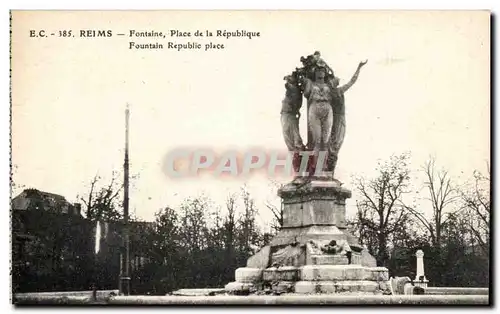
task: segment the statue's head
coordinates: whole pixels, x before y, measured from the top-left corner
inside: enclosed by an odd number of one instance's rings
[[[322,80],[326,78],[327,70],[323,67],[317,67],[315,70],[314,75],[315,73],[315,80],[321,79]]]

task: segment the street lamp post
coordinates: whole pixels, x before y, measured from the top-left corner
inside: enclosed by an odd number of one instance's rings
[[[128,103],[125,113],[125,145],[124,168],[124,181],[123,218],[123,227],[122,232],[123,240],[121,253],[120,266],[119,291],[121,295],[130,295],[130,280],[131,280],[129,272],[130,265],[129,254],[129,115],[130,115]]]

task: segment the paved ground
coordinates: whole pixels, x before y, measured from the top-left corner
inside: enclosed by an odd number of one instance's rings
[[[120,296],[114,297],[109,300],[109,304],[162,305],[213,305],[217,304],[236,305],[277,305],[281,304],[332,305],[396,304],[411,304],[415,305],[424,304],[480,304],[485,305],[489,304],[488,295],[448,295],[444,296],[440,295],[390,295],[392,296],[355,294],[347,295],[306,295],[288,294],[279,296],[232,296],[222,295],[209,297],[203,296],[128,296]]]
[[[16,294],[13,304],[21,305],[25,304],[38,305],[46,304],[55,305],[181,305],[277,305],[283,304],[294,305],[354,305],[377,304],[383,305],[398,304],[425,305],[453,305],[457,304],[484,305],[489,305],[489,296],[483,293],[488,289],[481,289],[473,292],[484,294],[424,295],[370,295],[360,292],[356,293],[307,295],[302,294],[262,295],[237,296],[220,294],[220,289],[185,289],[177,293],[185,295],[151,296],[109,296],[116,291],[99,291],[97,300],[92,300],[92,291],[34,293]],[[215,293],[212,297],[208,295]]]

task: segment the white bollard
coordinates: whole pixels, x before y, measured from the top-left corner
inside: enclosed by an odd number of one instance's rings
[[[414,281],[415,286],[421,287],[423,288],[427,288],[428,281],[425,276],[424,265],[423,259],[424,255],[424,253],[422,250],[418,250],[415,255],[416,255],[417,260],[417,264],[416,277]]]

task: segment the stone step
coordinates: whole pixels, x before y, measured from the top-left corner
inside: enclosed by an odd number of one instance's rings
[[[359,265],[307,265],[300,267],[291,266],[273,267],[265,269],[243,267],[236,270],[235,275],[236,282],[245,283],[254,283],[262,281],[332,281],[353,280],[382,281],[389,281],[387,268],[381,267],[366,267]]]
[[[300,268],[292,266],[284,266],[280,267],[272,267],[268,268],[263,271],[262,279],[265,281],[296,281],[300,280]]]
[[[388,281],[388,270],[384,267],[366,267],[358,265],[307,265],[300,268],[300,280],[305,281],[330,281],[353,280],[384,281]]]
[[[261,281],[263,272],[263,269],[246,267],[240,267],[242,268],[238,268],[235,272],[235,279],[237,282],[246,283],[251,283]]]

